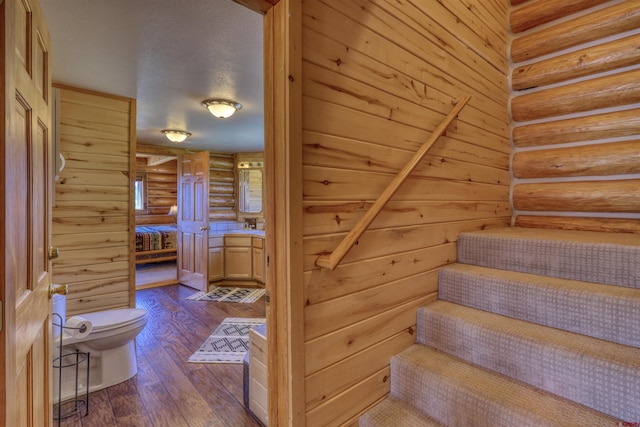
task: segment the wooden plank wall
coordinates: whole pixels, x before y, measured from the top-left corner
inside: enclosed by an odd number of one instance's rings
[[[513,135],[513,201],[516,224],[522,226],[640,233],[640,3],[636,1],[568,0],[531,0],[524,2],[511,0],[511,4],[522,3],[511,10],[510,19],[512,33],[511,58],[514,64],[511,75],[513,94],[511,111],[514,122]]]
[[[302,53],[303,61],[303,179],[305,387],[306,426],[357,425],[358,414],[386,396],[389,390],[389,358],[415,342],[416,308],[437,298],[437,269],[456,260],[456,237],[461,231],[508,225],[511,215],[509,199],[510,177],[509,167],[510,145],[508,105],[507,21],[508,4],[501,0],[468,0],[401,2],[393,0],[308,0],[303,3]],[[470,94],[471,101],[340,265],[332,272],[314,266],[317,255],[332,251],[453,106],[452,101]]]
[[[66,165],[55,185],[55,198],[53,211],[52,244],[60,249],[60,257],[53,261],[53,283],[69,284],[69,294],[67,298],[67,315],[107,309],[127,307],[132,303],[130,287],[132,265],[130,261],[131,251],[130,239],[133,215],[131,196],[132,148],[135,131],[130,125],[135,122],[135,100],[61,86],[60,91],[60,151],[66,159]]]

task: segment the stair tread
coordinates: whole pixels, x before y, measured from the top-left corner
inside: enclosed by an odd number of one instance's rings
[[[577,280],[546,276],[530,273],[513,271],[460,263],[453,263],[443,267],[442,270],[455,270],[474,273],[484,276],[492,276],[510,279],[523,282],[529,282],[550,288],[559,286],[564,288],[601,294],[632,298],[640,298],[640,290],[635,288],[630,288],[618,286]]]
[[[543,426],[612,425],[619,420],[500,374],[472,365],[438,350],[420,344],[416,344],[392,358],[392,396],[416,407],[438,421],[450,426],[498,426],[531,425]]]
[[[512,317],[616,342],[622,344],[640,347],[640,334],[633,332],[640,330],[640,289],[565,279],[456,263],[440,269],[439,298],[460,304]]]
[[[570,230],[530,228],[520,227],[501,227],[483,230],[466,232],[462,234],[473,235],[479,235],[546,240],[581,243],[608,244],[635,246],[640,249],[640,235],[632,233],[620,233]]]
[[[401,426],[424,427],[442,427],[442,424],[428,417],[414,407],[394,398],[389,397],[365,413],[360,420],[359,427],[394,427]]]
[[[637,398],[640,394],[640,349],[536,324],[444,301],[437,301],[419,309],[417,342],[433,347],[477,365],[493,370],[621,418],[640,419],[640,408],[637,404]]]
[[[461,233],[458,237],[458,262],[493,268],[543,275],[547,276],[634,288],[640,288],[640,271],[637,267],[640,263],[640,235],[568,230],[542,230],[513,227]]]
[[[572,348],[586,356],[602,357],[618,363],[628,363],[640,371],[640,349],[611,342],[555,328],[535,324],[525,321],[511,318],[490,312],[476,309],[445,301],[440,300],[420,308],[420,312],[433,312],[481,327],[499,331],[505,334],[511,334],[553,345]],[[418,337],[422,331],[418,331]]]

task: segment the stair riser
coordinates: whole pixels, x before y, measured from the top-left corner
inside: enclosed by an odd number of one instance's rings
[[[529,337],[519,336],[515,330],[509,334],[501,330],[495,330],[455,317],[431,312],[428,306],[418,311],[418,342],[453,355],[470,363],[498,372],[621,419],[628,420],[640,419],[640,407],[637,403],[640,395],[640,364],[614,363],[611,358],[600,358],[552,343]]]
[[[625,298],[608,295],[604,293],[599,294],[553,286],[541,286],[537,284],[458,271],[454,269],[442,268],[439,274],[439,299],[539,324],[573,332],[630,346],[640,347],[640,292],[636,298]]]
[[[492,268],[515,271],[561,278],[636,288],[640,288],[640,252],[639,247],[607,244],[593,244],[558,241],[539,241],[521,238],[511,238],[470,234],[461,234],[458,240],[458,262]]]

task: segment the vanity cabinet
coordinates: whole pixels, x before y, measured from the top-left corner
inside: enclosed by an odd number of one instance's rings
[[[209,254],[208,259],[209,281],[215,281],[224,279],[224,237],[209,237]]]
[[[239,235],[223,235],[209,236],[209,282],[224,280],[252,280],[257,282],[264,283],[265,277],[264,236]]]
[[[260,282],[265,282],[265,268],[264,245],[264,239],[262,238],[252,237],[252,278]]]
[[[224,236],[225,246],[224,250],[225,264],[225,278],[236,280],[252,280],[252,237],[240,236]]]

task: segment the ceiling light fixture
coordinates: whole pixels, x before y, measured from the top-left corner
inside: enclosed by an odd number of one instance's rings
[[[171,142],[178,143],[183,142],[187,137],[191,136],[191,133],[184,131],[180,130],[164,129],[166,130],[162,130],[162,132]]]
[[[202,105],[209,110],[210,113],[216,117],[222,119],[227,118],[231,116],[238,110],[242,108],[242,105],[236,102],[222,99],[209,99],[202,101]]]

